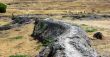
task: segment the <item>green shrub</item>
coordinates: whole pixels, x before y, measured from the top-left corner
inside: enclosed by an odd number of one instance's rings
[[[7,5],[6,5],[2,3],[0,3],[0,13],[5,13],[6,11]]]
[[[8,57],[29,57],[31,56],[23,55],[12,55],[10,56]]]

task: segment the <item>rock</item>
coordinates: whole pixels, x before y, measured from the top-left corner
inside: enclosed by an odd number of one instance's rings
[[[102,40],[103,38],[103,34],[100,32],[96,32],[93,36],[94,38]]]
[[[15,16],[12,18],[12,22],[10,22],[10,23],[3,26],[0,26],[0,31],[4,30],[8,30],[13,28],[22,26],[23,25],[28,24],[32,22],[31,18],[27,16]]]
[[[32,19],[27,16],[15,16],[11,19],[13,20],[12,24],[17,24],[15,23],[22,24],[28,24],[32,22],[31,20]]]
[[[52,40],[53,41],[50,41],[48,45],[43,48],[42,51],[35,57],[98,57],[98,55],[96,51],[92,48],[91,47],[90,41],[89,40],[87,36],[86,35],[85,31],[84,31],[80,28],[76,26],[73,26],[64,22],[60,21],[56,21],[47,19],[45,20],[36,20],[34,28],[32,35],[35,39],[37,39],[43,43],[44,44],[43,42],[50,37]]]

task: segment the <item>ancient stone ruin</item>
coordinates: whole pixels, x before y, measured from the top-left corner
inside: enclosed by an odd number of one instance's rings
[[[92,48],[91,47],[90,41],[89,40],[85,32],[86,31],[84,31],[79,27],[74,25],[68,24],[64,22],[60,21],[56,21],[48,19],[44,19],[46,20],[36,20],[35,25],[32,36],[35,38],[33,39],[37,39],[42,42],[45,47],[46,48],[41,49],[43,50],[35,57],[99,57],[95,50]]]

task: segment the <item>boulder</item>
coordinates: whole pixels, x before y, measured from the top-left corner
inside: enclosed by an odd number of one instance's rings
[[[98,39],[102,40],[103,38],[103,34],[101,32],[97,32],[95,33],[94,33],[93,37],[97,39]]]
[[[87,35],[86,34],[84,30],[83,30],[79,27],[75,25],[73,25],[60,21],[56,21],[48,19],[44,19],[46,20],[36,20],[35,23],[34,29],[32,35],[35,38],[33,39],[38,39],[40,41],[44,44],[48,42],[48,44],[46,44],[44,48],[42,50],[36,57],[98,57],[98,55],[96,51],[92,48],[89,40]],[[47,42],[45,42],[46,40]]]

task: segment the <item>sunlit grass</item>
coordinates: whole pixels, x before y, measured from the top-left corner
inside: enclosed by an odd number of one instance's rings
[[[8,22],[0,21],[0,26],[8,24]]]

